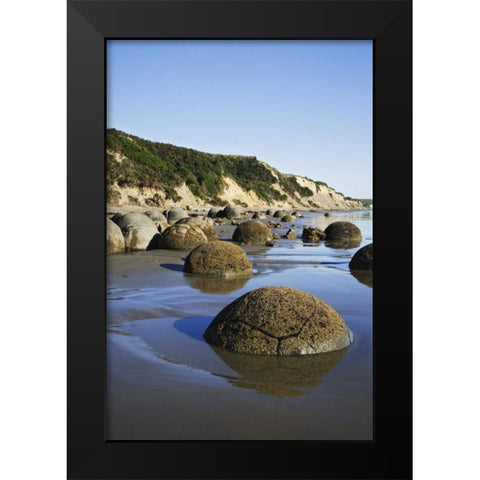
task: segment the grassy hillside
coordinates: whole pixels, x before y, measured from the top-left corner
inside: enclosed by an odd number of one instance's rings
[[[293,175],[285,175],[259,161],[255,157],[231,155],[211,154],[169,144],[153,142],[136,137],[114,129],[109,129],[106,133],[107,159],[107,202],[113,202],[118,194],[112,186],[163,189],[167,197],[175,201],[179,200],[175,188],[185,182],[194,195],[206,201],[217,204],[224,203],[218,197],[224,186],[223,177],[230,177],[246,191],[253,191],[262,199],[268,202],[286,200],[287,196],[274,187],[277,183],[289,196],[297,193],[303,198],[313,196],[314,192],[310,188],[301,186]],[[316,182],[316,186],[327,185],[322,182]]]

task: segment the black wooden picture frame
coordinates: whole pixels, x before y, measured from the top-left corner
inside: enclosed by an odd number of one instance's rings
[[[412,85],[412,4],[408,0],[282,1],[172,0],[67,0],[68,97],[67,102],[67,239],[68,243],[67,278],[67,370],[67,437],[68,479],[235,478],[408,479],[412,474]],[[105,48],[107,39],[133,39],[372,39],[374,51],[373,133],[375,214],[374,219],[375,250],[374,297],[374,441],[105,441],[106,288],[105,221]],[[79,227],[78,218],[88,210],[89,216],[88,228]]]

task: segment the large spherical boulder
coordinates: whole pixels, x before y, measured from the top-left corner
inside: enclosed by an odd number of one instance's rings
[[[365,246],[358,250],[352,258],[349,264],[349,268],[352,270],[364,270],[373,271],[373,243],[372,243]]]
[[[145,214],[147,216],[154,222],[160,232],[162,232],[166,230],[170,225],[167,221],[166,217],[161,212],[157,211],[146,211]]]
[[[346,324],[337,312],[325,302],[310,294],[290,287],[276,287],[272,286],[257,289],[247,293],[225,307],[214,319],[203,334],[207,342],[234,352],[263,355],[298,355],[320,353],[342,349],[351,344],[353,336]]]
[[[213,225],[214,223],[211,218],[199,217],[187,217],[189,218],[184,218],[177,221],[174,225],[188,225],[198,227],[203,231],[209,241],[213,241],[218,240],[218,235],[216,230]]]
[[[215,218],[221,210],[221,208],[216,207],[212,207],[208,212],[208,217],[211,218]]]
[[[132,213],[116,215],[111,219],[120,227],[120,229],[124,230],[130,225],[136,226],[141,225],[156,226],[153,220],[147,216],[140,213],[134,212]]]
[[[250,220],[239,225],[234,232],[232,239],[235,242],[253,245],[273,245],[273,235],[269,228],[264,224],[256,220]]]
[[[276,218],[280,218],[286,216],[287,214],[288,213],[283,210],[279,210],[275,212],[273,216]]]
[[[227,205],[218,215],[221,217],[230,219],[233,218],[239,217],[242,215],[242,211],[238,208],[230,205]]]
[[[150,211],[145,211],[144,214],[145,215],[151,219],[153,221],[167,222],[167,219],[163,213],[158,210],[148,210]]]
[[[256,212],[252,215],[252,219],[264,219],[267,217],[262,213],[260,212]]]
[[[252,273],[252,266],[244,250],[240,247],[232,243],[219,241],[210,241],[197,247],[187,256],[184,266],[184,272],[195,274],[214,276],[249,275]]]
[[[302,240],[306,242],[313,243],[317,243],[326,238],[326,235],[324,231],[319,228],[315,227],[308,227],[308,226],[303,228],[302,235]]]
[[[276,210],[275,209],[271,209],[271,208],[267,210],[266,213],[267,216],[273,216]]]
[[[156,239],[160,235],[156,225],[133,225],[129,224],[123,231],[126,247],[128,251],[141,250],[145,250],[155,248]]]
[[[168,223],[172,225],[179,220],[183,218],[187,218],[188,214],[182,208],[178,207],[173,207],[173,208],[167,211],[166,210],[166,215]]]
[[[348,240],[352,242],[357,241],[361,241],[362,239],[361,231],[357,226],[350,222],[342,221],[339,221],[329,224],[325,230],[327,240],[332,241],[339,241]]]
[[[282,222],[294,222],[296,218],[292,215],[286,214],[288,215],[283,216],[281,219]]]
[[[106,224],[106,245],[107,255],[115,253],[120,253],[125,251],[125,239],[120,228],[111,220],[107,217]]]
[[[183,225],[174,225],[165,230],[159,237],[158,240],[157,248],[177,250],[190,250],[208,241],[208,240],[201,228],[185,224]]]
[[[128,213],[117,218],[116,222],[122,231],[125,241],[126,249],[131,251],[136,250],[144,250],[151,247],[152,243],[158,234],[158,229],[154,222],[147,216],[139,213]]]
[[[295,216],[299,218],[303,217],[303,214],[298,210],[296,210],[292,212],[291,215]]]

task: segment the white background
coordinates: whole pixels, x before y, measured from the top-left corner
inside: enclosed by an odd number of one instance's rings
[[[62,0],[37,1],[29,0],[2,5],[0,96],[1,126],[1,221],[0,240],[1,318],[0,343],[1,387],[0,430],[2,439],[0,477],[7,479],[64,479],[66,475],[66,3]],[[475,1],[414,1],[414,479],[479,479],[479,338],[479,194],[480,176],[478,172],[480,131],[478,9]],[[406,242],[411,233],[405,230]]]

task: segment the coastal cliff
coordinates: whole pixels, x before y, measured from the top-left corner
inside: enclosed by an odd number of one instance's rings
[[[131,205],[168,208],[175,205],[193,209],[230,204],[248,208],[266,208],[270,207],[287,208],[337,210],[349,210],[365,208],[361,201],[345,196],[323,182],[312,180],[298,175],[284,174],[254,157],[231,155],[211,154],[163,143],[153,142],[110,128],[106,133],[107,161],[106,176],[107,204],[116,206]]]

